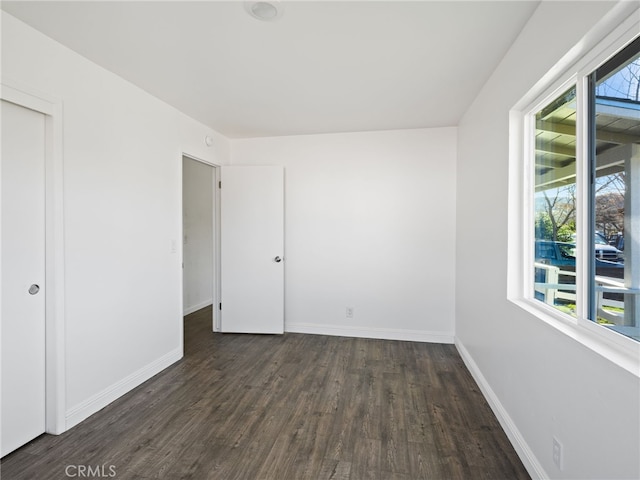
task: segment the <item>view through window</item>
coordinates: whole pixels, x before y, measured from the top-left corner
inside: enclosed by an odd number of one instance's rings
[[[575,86],[562,93],[535,113],[535,188],[533,221],[535,234],[534,263],[534,297],[558,310],[575,317],[580,293],[576,276],[576,243],[579,229],[588,238],[584,262],[588,279],[587,319],[636,340],[640,340],[640,39],[637,39],[590,75],[586,94],[589,100],[589,112],[579,112],[577,106],[582,104]],[[578,157],[577,146],[578,133],[585,134],[590,146],[583,159]],[[588,170],[583,186],[577,183],[577,162],[581,162]],[[587,114],[587,123],[580,124],[577,118],[582,113]],[[586,203],[578,202],[581,192],[585,192]],[[580,213],[578,205],[585,204],[588,211]],[[582,218],[589,218],[584,226],[579,223]]]
[[[535,297],[575,317],[576,311],[576,265],[575,246],[577,203],[576,196],[576,88],[574,87],[559,96],[536,114],[535,198]]]
[[[590,121],[592,130],[591,143],[591,159],[593,180],[591,190],[592,226],[595,236],[595,257],[590,276],[590,319],[640,341],[640,250],[640,41],[637,40],[591,75],[591,104]]]

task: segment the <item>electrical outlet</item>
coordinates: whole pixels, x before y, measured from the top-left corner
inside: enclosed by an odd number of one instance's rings
[[[354,308],[352,307],[346,307],[346,318],[353,318],[354,312]]]
[[[553,437],[553,460],[558,469],[562,471],[563,465],[563,450],[562,443],[555,437]]]

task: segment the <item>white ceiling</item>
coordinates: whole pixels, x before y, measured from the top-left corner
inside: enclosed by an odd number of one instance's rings
[[[456,125],[537,6],[539,1],[304,1],[284,2],[284,15],[275,22],[263,22],[248,16],[241,1],[58,2],[2,1],[3,9],[96,63],[112,71],[230,138],[413,128]]]

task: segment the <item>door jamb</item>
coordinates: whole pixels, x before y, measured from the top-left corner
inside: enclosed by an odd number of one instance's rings
[[[45,118],[45,279],[45,406],[45,432],[58,435],[66,431],[66,401],[65,326],[64,222],[63,181],[63,116],[62,101],[2,78],[0,85],[0,99],[43,114]]]
[[[188,153],[183,152],[180,158],[181,164],[185,158],[213,167],[212,185],[214,198],[213,221],[213,246],[214,250],[213,255],[213,293],[212,297],[213,301],[213,318],[212,331],[219,332],[221,328],[221,320],[222,312],[219,308],[221,296],[220,275],[220,263],[221,259],[220,238],[220,188],[218,188],[220,180],[220,165],[203,159]],[[181,236],[180,249],[181,263],[184,263],[184,238],[183,223],[181,220],[180,225]],[[184,181],[181,168],[181,180],[180,184],[181,192],[180,200],[181,204],[180,211],[181,217],[183,214],[183,191]],[[184,284],[184,279],[181,285],[181,309],[184,304],[184,292],[182,288]],[[182,270],[182,277],[184,278],[184,270]]]

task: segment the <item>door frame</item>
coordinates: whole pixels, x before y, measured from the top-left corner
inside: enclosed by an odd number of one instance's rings
[[[204,164],[213,168],[212,185],[214,201],[213,216],[212,222],[213,226],[213,267],[212,269],[214,277],[212,282],[213,286],[212,298],[213,302],[213,311],[212,332],[219,332],[221,329],[221,317],[222,313],[219,307],[221,296],[220,267],[221,259],[220,236],[220,191],[219,184],[221,176],[220,169],[221,165],[208,161],[188,153],[183,152],[180,158],[181,165],[182,167],[185,158]],[[181,217],[180,228],[181,235],[180,248],[180,252],[181,264],[184,265],[184,242],[183,219],[183,196],[184,180],[181,167],[180,172],[181,177],[180,186],[181,193],[180,198],[180,213]],[[181,308],[183,308],[184,302],[184,270],[182,267],[181,272],[182,281],[180,285],[181,297]],[[184,317],[183,315],[182,325],[184,329]],[[182,338],[182,345],[184,345],[184,338]]]
[[[64,251],[63,154],[62,101],[58,99],[3,78],[0,84],[0,99],[45,115],[45,350],[45,432],[58,435],[66,431],[65,356],[65,314]]]

